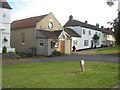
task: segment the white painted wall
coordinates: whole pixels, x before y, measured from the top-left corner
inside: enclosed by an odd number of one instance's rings
[[[2,30],[0,28],[0,53],[2,53]]]
[[[115,39],[113,35],[107,35],[107,46],[109,46],[115,44]]]
[[[3,29],[5,29],[0,32],[1,36],[2,36],[0,40],[2,41],[0,42],[3,48],[5,45],[7,48],[7,52],[14,52],[15,50],[15,49],[10,47],[10,23],[11,13],[10,9],[2,8],[0,6],[0,28]],[[8,41],[6,43],[3,39],[5,38],[5,36]],[[0,48],[1,48],[1,47],[0,46]],[[1,52],[0,51],[0,53],[1,53]]]
[[[107,46],[107,34],[106,33],[102,33],[101,40],[101,44],[105,46],[106,44]]]
[[[89,48],[91,48],[91,41],[93,40],[92,38],[96,32],[100,38],[98,41],[99,42],[99,46],[97,43],[97,47],[100,47],[102,43],[102,32],[101,31],[93,30],[91,29],[78,26],[74,26],[76,27],[68,27],[72,29],[81,36],[81,38],[79,37],[72,37],[72,47],[70,48],[72,48],[74,44],[74,40],[78,41],[77,42],[77,45],[74,46],[76,46],[76,50],[84,49]],[[88,46],[84,46],[84,40],[88,40]],[[85,34],[83,34],[83,29],[85,29]],[[91,33],[91,35],[89,35],[89,30]],[[93,44],[93,46],[94,46],[94,45]]]
[[[118,10],[120,13],[120,0],[118,2]]]

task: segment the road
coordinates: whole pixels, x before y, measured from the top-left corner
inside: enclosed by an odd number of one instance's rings
[[[82,55],[76,54],[73,54],[69,55],[55,57],[44,57],[39,60],[35,60],[35,61],[40,62],[56,62],[54,61],[58,62],[69,61],[78,61],[82,59],[84,59],[86,61],[102,62],[117,63],[115,64],[119,63],[118,60],[119,59],[118,54],[106,55]]]

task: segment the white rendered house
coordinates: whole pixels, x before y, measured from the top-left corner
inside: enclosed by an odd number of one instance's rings
[[[104,29],[98,27],[100,26],[96,25],[96,26],[88,24],[87,21],[83,22],[78,21],[73,19],[72,15],[71,17],[70,15],[69,20],[64,26],[65,30],[67,28],[69,28],[74,31],[82,37],[71,37],[72,40],[71,45],[72,46],[76,46],[76,50],[86,49],[88,48],[95,47],[95,43],[93,41],[93,37],[96,33],[99,37],[99,39],[96,44],[96,47],[106,46],[107,44],[107,35],[108,33],[102,30]],[[67,30],[66,31],[68,34]]]
[[[7,2],[6,0],[1,0],[0,3],[0,53],[2,53],[2,50],[4,46],[7,48],[7,52],[14,52],[15,50],[15,49],[10,47],[10,25],[11,11],[12,8],[10,6]]]

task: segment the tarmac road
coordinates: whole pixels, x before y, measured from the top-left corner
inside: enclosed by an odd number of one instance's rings
[[[46,57],[42,58],[39,60],[36,61],[41,62],[52,62],[56,61],[57,62],[70,61],[81,61],[79,60],[84,59],[86,61],[90,61],[93,62],[91,61],[98,62],[104,62],[113,63],[117,63],[115,64],[119,63],[118,60],[119,59],[118,54],[104,55],[88,55],[84,54],[86,55],[81,54],[83,55],[76,54],[72,54],[70,55],[61,56],[55,57]]]

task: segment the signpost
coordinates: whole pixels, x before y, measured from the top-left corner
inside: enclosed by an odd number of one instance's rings
[[[80,71],[84,72],[84,63],[85,65],[84,60],[80,60],[80,69],[81,67]]]

